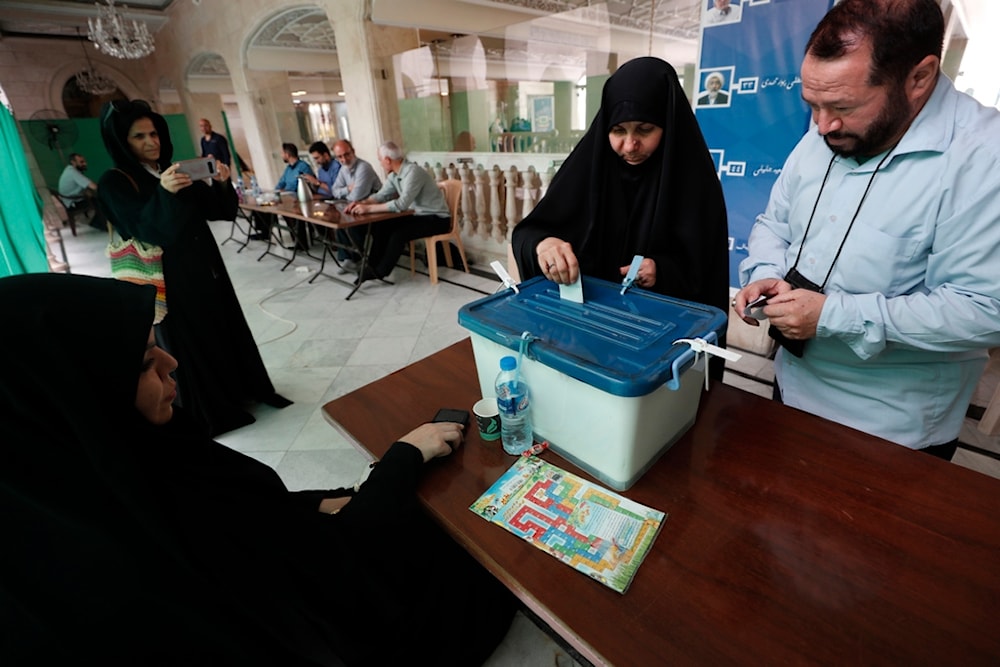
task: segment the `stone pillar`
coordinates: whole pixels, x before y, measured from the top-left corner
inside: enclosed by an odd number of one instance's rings
[[[482,165],[477,165],[475,172],[475,189],[477,229],[480,236],[484,239],[490,239],[490,226],[487,211],[488,202],[486,200],[486,193],[488,181],[488,177]]]
[[[252,168],[262,189],[272,188],[277,182],[283,171],[281,144],[290,141],[298,145],[299,130],[295,118],[288,76],[283,72],[264,72],[247,70],[233,75],[235,94],[241,117],[246,126],[255,128],[255,132],[249,133],[247,137]]]
[[[508,236],[512,233],[514,226],[519,222],[517,206],[517,188],[519,179],[519,175],[515,166],[511,166],[505,173],[505,180],[506,206],[505,208],[507,229],[506,230]]]
[[[402,136],[392,63],[392,54],[418,46],[417,30],[374,25],[366,16],[368,4],[365,0],[320,0],[317,4],[324,8],[333,27],[348,114],[352,143],[360,156],[374,163],[377,147],[387,140],[402,141]]]
[[[473,213],[475,200],[473,195],[474,177],[472,169],[466,164],[462,164],[459,173],[462,184],[462,205],[463,227],[471,237],[477,228]]]
[[[489,182],[490,210],[492,230],[492,236],[497,242],[502,242],[504,238],[504,233],[502,228],[501,209],[500,186],[503,174],[499,167],[495,164],[488,174]]]

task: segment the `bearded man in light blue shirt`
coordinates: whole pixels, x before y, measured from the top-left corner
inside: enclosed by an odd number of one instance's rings
[[[283,143],[282,148],[283,162],[286,162],[286,166],[282,175],[275,187],[275,190],[281,192],[297,192],[299,177],[304,175],[315,177],[311,168],[305,161],[299,159],[297,145],[290,143]]]
[[[810,39],[801,71],[803,98],[810,106],[815,126],[792,151],[749,238],[749,256],[740,266],[741,289],[732,302],[738,313],[759,295],[770,297],[764,310],[782,347],[775,358],[776,377],[784,403],[910,447],[950,459],[972,393],[988,358],[986,348],[1000,345],[1000,214],[1000,114],[957,92],[939,68],[944,22],[938,3],[928,0],[843,0],[825,16]]]

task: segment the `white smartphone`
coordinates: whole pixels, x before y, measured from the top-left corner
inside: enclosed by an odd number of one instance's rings
[[[177,171],[186,174],[193,180],[199,180],[213,177],[217,174],[217,169],[215,159],[211,157],[202,157],[202,158],[180,161]]]

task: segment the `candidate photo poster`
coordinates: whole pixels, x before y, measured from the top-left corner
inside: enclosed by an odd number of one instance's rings
[[[834,4],[834,0],[702,0],[701,45],[693,103],[696,116],[716,165],[726,201],[729,227],[730,285],[738,286],[738,265],[747,255],[747,240],[756,217],[764,211],[772,188],[788,155],[809,127],[810,113],[801,96],[800,67],[806,43],[817,23]]]

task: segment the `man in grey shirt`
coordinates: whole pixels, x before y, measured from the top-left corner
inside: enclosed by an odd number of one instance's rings
[[[73,153],[69,157],[69,163],[62,172],[58,185],[58,192],[63,203],[68,209],[80,209],[89,207],[90,196],[97,192],[97,184],[84,175],[88,167],[86,159],[81,154]]]
[[[341,168],[331,190],[335,199],[345,199],[352,202],[360,201],[367,198],[381,188],[381,182],[370,163],[357,157],[350,142],[346,140],[338,140],[333,147],[334,158],[340,162]]]
[[[64,169],[60,177],[57,188],[60,199],[67,210],[69,216],[81,215],[85,221],[89,216],[91,226],[104,230],[106,224],[103,216],[94,204],[97,188],[97,184],[85,175],[88,166],[85,157],[77,153],[72,153],[69,157],[69,163]]]
[[[392,142],[387,142],[378,147],[379,162],[388,174],[387,181],[378,192],[366,199],[349,204],[345,212],[357,215],[380,212],[399,212],[413,209],[414,215],[387,220],[375,224],[371,232],[372,243],[369,258],[369,264],[358,278],[358,282],[375,278],[382,279],[391,272],[404,248],[409,241],[447,232],[451,228],[450,212],[444,197],[431,175],[413,162],[405,160],[403,150]]]
[[[346,140],[339,140],[333,144],[333,156],[340,163],[341,168],[332,187],[332,196],[337,199],[345,199],[351,202],[357,202],[367,198],[381,188],[381,182],[370,163],[357,157],[351,143]],[[338,261],[346,270],[357,271],[357,255],[344,246],[362,247],[367,226],[357,226],[349,229],[336,231],[336,239],[341,245],[337,252]]]

